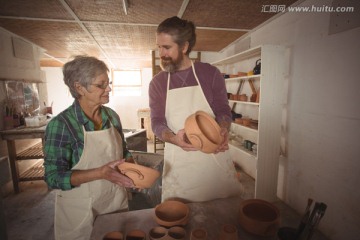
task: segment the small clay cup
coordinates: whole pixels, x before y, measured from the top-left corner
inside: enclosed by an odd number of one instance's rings
[[[146,233],[141,230],[137,229],[136,229],[129,231],[126,235],[125,240],[146,240]]]
[[[103,240],[123,240],[123,236],[122,232],[118,231],[114,231],[106,233],[102,239]]]
[[[150,240],[166,240],[167,238],[167,234],[168,230],[166,228],[159,226],[157,227],[155,227],[151,229],[150,228],[149,235]]]
[[[198,111],[188,117],[185,122],[185,127],[184,127],[186,135],[189,140],[194,147],[205,153],[213,153],[219,146],[223,141],[223,137],[220,133],[221,130],[219,125],[217,123],[214,118],[207,113],[203,111]]]
[[[238,232],[237,227],[231,224],[226,224],[222,226],[221,229],[219,236],[219,240],[238,240]]]
[[[173,226],[175,227],[171,227],[168,231],[168,239],[173,240],[184,240],[186,236],[186,231],[183,227],[177,226]]]
[[[207,238],[207,231],[205,229],[201,228],[196,228],[191,231],[190,240],[206,240]]]
[[[243,229],[250,233],[260,236],[267,237],[273,236],[277,233],[280,223],[280,212],[277,207],[270,203],[264,200],[258,199],[249,199],[241,202],[240,205],[238,218],[239,222]]]
[[[160,225],[166,227],[171,227],[181,225],[183,226],[187,224],[189,219],[189,207],[185,204],[179,201],[171,200],[167,200],[160,204],[155,207],[155,221]]]

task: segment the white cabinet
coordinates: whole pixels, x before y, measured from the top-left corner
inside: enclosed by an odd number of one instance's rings
[[[249,81],[252,81],[255,90],[260,89],[260,95],[259,102],[247,102],[235,100],[229,100],[230,107],[236,104],[233,110],[243,116],[259,121],[257,128],[253,126],[247,127],[234,122],[231,126],[231,131],[245,140],[249,140],[257,145],[257,152],[255,153],[241,146],[239,142],[233,141],[230,142],[230,152],[233,160],[241,166],[245,172],[255,178],[255,197],[271,201],[276,199],[280,150],[281,127],[284,90],[285,72],[285,48],[281,46],[267,45],[262,45],[212,63],[214,65],[218,67],[221,72],[234,75],[240,72],[249,72],[253,69],[257,60],[261,58],[261,74],[242,77],[225,78],[228,93],[236,93],[240,82],[244,82],[239,94],[246,94],[250,98],[252,91]]]

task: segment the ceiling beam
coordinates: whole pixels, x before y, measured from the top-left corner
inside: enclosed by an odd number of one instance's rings
[[[186,9],[189,2],[189,0],[183,0],[183,2],[177,15],[179,18],[182,18],[183,14]]]
[[[0,18],[11,19],[27,20],[38,21],[44,21],[61,22],[76,23],[97,24],[120,25],[129,26],[139,26],[156,27],[159,25],[157,24],[137,23],[128,23],[100,21],[96,21],[78,20],[70,20],[58,19],[40,18],[20,17],[4,16],[0,16]],[[231,31],[250,31],[250,29],[246,29],[226,28],[206,27],[197,26],[196,29],[210,30]]]

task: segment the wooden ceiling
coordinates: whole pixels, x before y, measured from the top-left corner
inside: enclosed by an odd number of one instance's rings
[[[276,12],[262,11],[264,7],[284,5],[289,6],[298,0],[177,0],[0,0],[0,26],[9,31],[45,49],[45,53],[41,60],[41,66],[60,66],[74,55],[83,54],[95,56],[105,61],[109,67],[118,69],[147,67],[151,67],[151,50],[156,50],[155,37],[156,27],[160,22],[169,17],[176,16],[193,21],[197,27],[197,41],[194,51],[204,51],[217,52],[274,16]]]

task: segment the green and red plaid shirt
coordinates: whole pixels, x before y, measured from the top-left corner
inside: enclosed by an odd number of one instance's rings
[[[65,110],[53,118],[48,124],[46,128],[44,150],[45,157],[44,161],[45,173],[45,180],[49,187],[56,189],[69,190],[73,188],[70,182],[70,178],[72,173],[72,167],[76,165],[80,159],[84,148],[84,138],[83,125],[86,131],[94,131],[94,123],[88,119],[82,110],[77,99],[74,103]],[[111,123],[119,132],[123,140],[124,158],[128,158],[131,157],[131,153],[127,149],[120,119],[117,113],[110,108],[105,106],[101,106],[102,124],[102,129],[107,129],[111,127]]]

